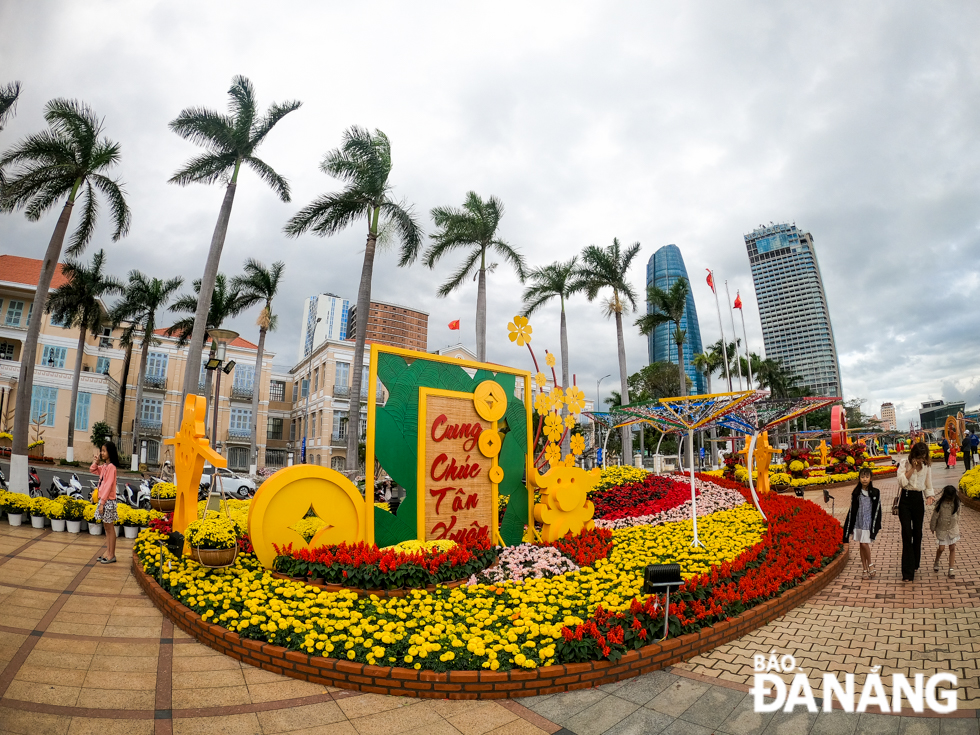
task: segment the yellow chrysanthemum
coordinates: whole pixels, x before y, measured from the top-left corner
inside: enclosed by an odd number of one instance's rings
[[[575,416],[570,414],[565,419],[565,424],[569,429],[573,429],[576,425],[576,421]]]
[[[547,353],[545,360],[547,367],[554,367],[556,363],[556,359],[554,353]]]
[[[585,401],[584,391],[577,386],[570,386],[566,392],[566,403],[569,410],[574,414],[578,414],[584,409]]]
[[[561,452],[560,448],[557,444],[549,443],[545,451],[545,456],[549,464],[555,465],[561,461]]]
[[[576,455],[581,454],[585,448],[585,440],[583,436],[579,434],[571,436],[570,445],[571,451]]]
[[[550,407],[550,401],[547,394],[543,393],[539,393],[535,398],[534,405],[536,411],[540,414],[548,412]]]
[[[532,328],[528,322],[527,317],[519,316],[515,316],[512,322],[508,324],[509,337],[510,341],[514,342],[519,346],[523,346],[531,341]]]
[[[549,399],[553,410],[560,411],[564,404],[564,393],[561,388],[556,386],[549,394]]]
[[[563,432],[563,423],[561,417],[553,413],[546,416],[543,430],[545,435],[550,441],[555,442],[559,441]]]
[[[538,372],[535,376],[535,380],[537,387],[542,388],[547,384],[547,378],[543,372]]]

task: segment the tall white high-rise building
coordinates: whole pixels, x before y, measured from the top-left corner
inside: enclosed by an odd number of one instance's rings
[[[840,367],[825,292],[811,234],[798,230],[795,224],[774,224],[759,228],[744,236],[759,307],[766,357],[777,359],[793,373],[802,377],[804,385],[812,395],[841,396]]]
[[[301,361],[308,356],[327,339],[344,341],[347,337],[347,325],[350,302],[334,294],[325,293],[307,298],[304,303],[303,318],[297,361]]]

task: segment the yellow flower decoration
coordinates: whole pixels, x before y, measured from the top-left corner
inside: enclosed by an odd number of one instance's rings
[[[561,388],[556,386],[548,396],[553,410],[560,411],[564,403],[564,393]]]
[[[576,425],[576,420],[574,415],[568,415],[565,419],[565,424],[569,429],[573,429]]]
[[[545,456],[549,464],[555,465],[561,461],[561,452],[560,448],[557,444],[549,443],[545,451]]]
[[[575,467],[575,455],[570,453],[565,456],[564,461],[564,465],[567,467]]]
[[[515,316],[512,322],[508,324],[509,337],[510,341],[514,342],[519,346],[523,346],[531,341],[532,328],[528,322],[528,318],[523,316]]]
[[[556,363],[556,359],[554,353],[547,353],[545,360],[547,367],[554,367]]]
[[[543,372],[538,372],[535,376],[535,380],[537,387],[542,388],[547,384],[547,378]]]
[[[543,393],[539,393],[535,398],[534,405],[535,409],[539,414],[543,414],[549,412],[550,402],[547,394]]]
[[[543,430],[545,435],[550,441],[555,442],[559,441],[563,432],[561,417],[553,413],[546,416]]]
[[[574,414],[579,414],[584,409],[585,401],[584,391],[577,386],[571,386],[567,389],[566,396],[566,403],[569,410]]]
[[[583,436],[579,434],[571,436],[570,445],[571,451],[576,455],[581,454],[585,448],[585,440]]]

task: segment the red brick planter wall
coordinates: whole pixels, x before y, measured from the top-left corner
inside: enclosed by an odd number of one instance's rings
[[[276,673],[329,686],[375,693],[430,698],[469,699],[490,699],[540,695],[593,687],[654,671],[695,656],[748,633],[795,608],[821,590],[841,573],[848,561],[848,548],[845,544],[840,555],[825,568],[798,586],[736,617],[700,631],[629,652],[617,662],[601,661],[505,672],[479,671],[457,671],[442,673],[402,668],[382,667],[316,656],[241,637],[236,633],[202,620],[200,616],[177,601],[161,588],[152,577],[144,573],[137,557],[133,556],[133,573],[142,588],[158,608],[176,625],[200,642],[233,658]]]
[[[960,502],[975,511],[980,512],[980,500],[968,496],[962,491],[958,491],[958,495]]]

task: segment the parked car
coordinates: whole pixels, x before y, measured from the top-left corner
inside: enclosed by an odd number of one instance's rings
[[[212,475],[218,474],[220,486],[229,497],[239,499],[248,499],[254,496],[257,487],[254,481],[246,476],[240,475],[230,470],[222,468],[213,468],[201,476],[201,488],[211,491]]]

